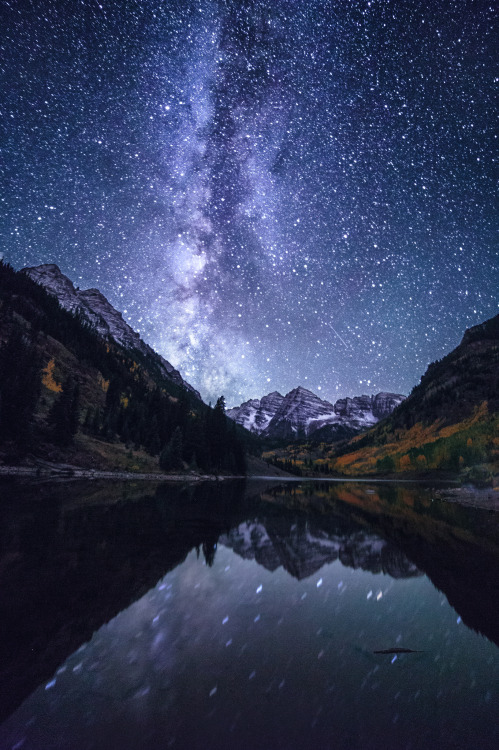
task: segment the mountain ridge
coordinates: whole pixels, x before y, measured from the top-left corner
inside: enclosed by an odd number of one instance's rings
[[[256,439],[225,417],[223,397],[219,398],[214,409],[207,405],[191,390],[168,376],[160,358],[145,345],[141,349],[118,342],[111,333],[114,316],[126,336],[131,335],[120,314],[114,311],[102,295],[92,290],[83,297],[105,307],[107,320],[97,321],[102,331],[82,312],[76,291],[67,278],[51,265],[49,270],[66,302],[66,307],[61,305],[57,296],[23,273],[0,261],[0,465],[10,468],[42,465],[68,471],[87,469],[150,475],[167,472],[211,473],[245,475],[245,446]]]
[[[119,344],[130,350],[136,350],[145,356],[155,359],[163,376],[188,390],[201,400],[201,396],[197,390],[192,387],[170,363],[141,339],[140,335],[130,327],[123,318],[122,313],[115,309],[102,292],[96,288],[81,290],[77,289],[69,278],[60,269],[56,264],[50,263],[37,266],[22,268],[21,272],[43,287],[51,294],[56,297],[63,308],[71,312],[79,312],[104,340],[113,339]]]
[[[350,398],[338,399],[334,404],[322,399],[311,391],[299,385],[284,396],[275,391],[259,399],[251,399],[238,406],[226,411],[227,416],[251,431],[270,439],[296,439],[313,436],[322,439],[341,439],[367,429],[392,412],[405,399],[404,395],[383,392],[373,395],[363,395]]]

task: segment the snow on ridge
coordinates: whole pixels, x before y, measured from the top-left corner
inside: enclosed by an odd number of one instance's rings
[[[276,392],[267,395],[259,399],[253,399],[227,411],[227,416],[252,431],[273,438],[296,437],[300,432],[305,437],[329,425],[339,428],[344,427],[357,431],[367,429],[392,412],[405,397],[400,394],[382,392],[375,395],[364,395],[341,399],[332,404],[299,385],[284,396]]]

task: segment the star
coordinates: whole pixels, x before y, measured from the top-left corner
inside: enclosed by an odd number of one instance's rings
[[[465,329],[497,312],[498,266],[493,238],[497,228],[494,167],[490,151],[494,142],[491,61],[494,52],[492,7],[477,5],[462,15],[451,0],[406,5],[395,3],[237,0],[168,3],[152,0],[100,4],[85,0],[66,8],[36,1],[28,5],[7,4],[3,23],[4,137],[0,231],[6,260],[17,268],[55,261],[80,288],[98,287],[148,343],[165,356],[212,403],[223,393],[229,407],[272,390],[288,391],[307,380],[327,399],[357,395],[360,388],[408,393],[429,365],[457,345]]]

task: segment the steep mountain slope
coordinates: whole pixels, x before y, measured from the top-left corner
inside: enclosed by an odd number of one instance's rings
[[[55,296],[63,308],[72,312],[79,312],[84,318],[104,340],[113,340],[129,351],[139,351],[142,355],[155,360],[163,376],[190,391],[201,400],[201,396],[190,384],[185,381],[177,370],[167,361],[153,350],[140,337],[124,320],[121,313],[115,309],[98,289],[79,290],[75,288],[69,278],[62,273],[56,264],[44,264],[39,266],[23,268],[22,272],[41,285],[51,294]]]
[[[426,372],[405,402],[391,420],[392,427],[410,427],[417,422],[431,423],[441,419],[446,424],[453,424],[471,415],[476,407],[487,400],[487,409],[491,413],[499,411],[499,314],[493,318],[466,331],[459,346],[441,360],[430,364]]]
[[[254,399],[227,411],[227,416],[248,429],[268,438],[292,440],[311,436],[318,440],[336,440],[349,437],[359,431],[367,429],[392,412],[405,399],[401,394],[380,393],[374,396],[363,395],[352,398],[339,399],[334,405],[299,385],[284,397],[276,391],[260,399]]]
[[[284,399],[281,394],[275,391],[260,399],[252,399],[236,407],[227,410],[226,414],[234,421],[249,430],[260,435],[268,426]]]
[[[79,304],[70,311],[61,307],[56,297],[24,273],[17,272],[0,261],[0,463],[10,465],[27,460],[38,465],[45,461],[96,469],[117,469],[150,473],[189,468],[219,473],[245,473],[244,441],[252,437],[225,417],[223,397],[213,410],[204,404],[193,389],[171,377],[163,361],[146,345],[131,348],[129,337],[119,344],[120,331],[128,337],[126,325],[98,293],[87,294],[86,299],[98,299],[104,314],[100,332],[89,315],[96,315],[95,309],[86,315]],[[55,274],[67,305],[71,304],[72,284],[61,275]],[[119,322],[113,327],[113,313]]]
[[[441,360],[431,364],[408,398],[396,408],[394,412],[366,433],[339,447],[326,447],[306,456],[310,471],[350,475],[408,473],[417,475],[438,472],[458,473],[474,481],[489,481],[499,470],[499,315],[466,331],[459,346]],[[301,468],[304,464],[303,448],[297,448],[294,452],[273,456]]]

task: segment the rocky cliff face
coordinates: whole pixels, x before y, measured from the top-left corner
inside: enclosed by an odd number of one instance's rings
[[[404,395],[382,392],[373,397],[372,406],[372,411],[377,420],[380,420],[390,415],[399,404],[404,400]]]
[[[267,437],[278,439],[304,438],[317,433],[323,439],[339,439],[369,428],[388,415],[403,401],[404,396],[399,394],[383,393],[340,399],[334,405],[320,398],[310,391],[300,386],[292,390],[284,397],[275,391],[259,400],[254,399],[227,411],[227,416],[248,429]]]
[[[264,435],[275,438],[304,437],[312,432],[320,426],[334,420],[335,416],[333,404],[321,399],[309,390],[299,386],[288,393],[283,400],[266,429]]]
[[[351,398],[341,399],[336,402],[334,406],[335,414],[354,428],[365,429],[392,413],[395,408],[404,400],[404,395],[382,392],[375,395],[364,395]]]
[[[26,268],[22,271],[56,297],[62,307],[72,312],[80,312],[88,322],[104,340],[113,340],[125,348],[131,350],[136,350],[154,361],[164,376],[193,393],[201,400],[200,394],[188,383],[184,380],[180,374],[171,364],[158,354],[140,338],[139,334],[130,327],[123,318],[121,313],[115,309],[98,289],[79,290],[75,288],[69,278],[65,276],[56,264],[44,264],[36,267]]]
[[[260,399],[252,399],[244,403],[240,406],[227,410],[226,414],[234,421],[248,429],[259,434],[265,430],[281,404],[285,398],[281,394],[275,391]]]

